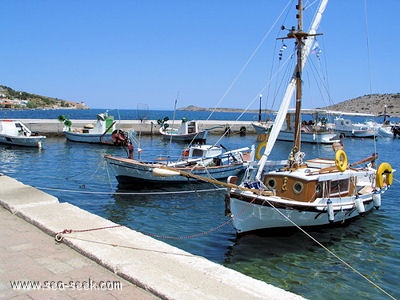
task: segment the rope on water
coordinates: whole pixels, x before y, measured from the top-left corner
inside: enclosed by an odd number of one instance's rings
[[[179,194],[196,193],[209,192],[225,190],[225,188],[200,189],[196,190],[192,190],[172,191],[160,191],[138,192],[117,192],[111,191],[107,192],[95,191],[89,191],[77,190],[65,189],[46,187],[40,187],[36,186],[34,187],[40,190],[48,190],[62,192],[78,193],[87,194],[109,195],[153,195],[157,192],[157,195]]]

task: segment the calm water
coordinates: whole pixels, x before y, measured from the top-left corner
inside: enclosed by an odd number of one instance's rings
[[[302,233],[295,231],[284,236],[252,235],[237,237],[230,221],[224,214],[224,191],[196,185],[188,186],[174,193],[167,189],[153,191],[148,189],[128,190],[124,187],[119,187],[111,170],[105,165],[103,156],[107,153],[126,157],[125,149],[68,142],[63,138],[48,138],[43,150],[0,147],[0,172],[6,174],[55,196],[62,202],[69,202],[93,213],[147,234],[168,243],[274,285],[312,299],[389,299],[387,296]],[[400,298],[398,283],[400,276],[400,235],[397,227],[400,222],[400,209],[398,203],[400,199],[399,180],[395,179],[394,185],[384,196],[381,208],[344,227],[324,229],[310,232],[313,237],[362,274],[396,298]],[[374,147],[379,154],[379,162],[389,161],[395,169],[400,169],[400,139],[395,140],[383,138],[376,140],[345,139],[345,149],[351,161],[357,161],[373,153]],[[145,137],[141,139],[142,158],[152,158],[159,155],[174,155],[180,152],[182,145],[165,143],[158,137]],[[244,147],[256,143],[256,136],[250,135],[243,137],[234,135],[224,138],[221,143],[228,148]],[[309,156],[334,157],[330,146],[304,145],[303,150]],[[286,158],[292,145],[283,142],[278,144],[279,151],[272,155],[271,159]],[[218,139],[212,135],[207,142],[212,143]],[[56,118],[60,112],[50,111]],[[93,112],[87,119],[93,119]],[[76,119],[86,119],[79,115]]]

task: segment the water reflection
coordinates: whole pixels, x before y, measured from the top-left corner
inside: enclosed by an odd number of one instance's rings
[[[302,295],[306,295],[311,299],[319,299],[321,295],[321,282],[335,282],[335,286],[328,295],[324,295],[324,299],[353,298],[362,298],[366,295],[373,299],[385,298],[384,294],[373,285],[375,284],[383,288],[393,295],[397,293],[394,283],[396,279],[396,275],[386,270],[391,265],[400,263],[400,257],[397,250],[399,245],[393,247],[393,238],[391,226],[381,226],[385,216],[380,211],[376,211],[360,219],[345,225],[307,231],[318,243],[299,230],[289,231],[285,235],[267,234],[253,234],[237,237],[228,249],[224,263],[227,267],[241,271],[248,275]]]

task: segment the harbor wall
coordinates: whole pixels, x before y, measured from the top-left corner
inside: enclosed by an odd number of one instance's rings
[[[201,257],[182,250],[88,212],[68,203],[60,203],[57,198],[0,173],[0,205],[21,218],[38,227],[43,231],[56,238],[59,243],[63,243],[127,280],[163,299],[305,299],[299,296],[215,263]],[[56,242],[53,247],[58,247]],[[10,272],[15,270],[5,270]]]
[[[208,129],[210,134],[220,135],[230,128],[230,134],[237,134],[241,133],[250,134],[256,134],[251,121],[241,121],[219,120],[198,120],[198,125],[200,130]],[[63,128],[63,124],[57,120],[47,119],[19,119],[25,124],[34,132],[38,132],[41,134],[49,136],[62,136]],[[121,120],[116,122],[117,128],[127,131],[133,130],[144,135],[160,135],[159,131],[160,125],[157,124],[157,120],[148,120],[144,121],[136,120]],[[72,120],[72,128],[80,128],[88,124],[95,124],[97,120]],[[177,121],[177,125],[178,127],[181,121]]]

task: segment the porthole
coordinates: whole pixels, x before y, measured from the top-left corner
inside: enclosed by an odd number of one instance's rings
[[[276,186],[276,180],[273,178],[269,178],[267,181],[267,186],[271,188],[275,188]]]
[[[299,194],[302,192],[303,188],[303,184],[301,182],[297,182],[293,185],[293,189],[294,193]]]

